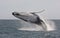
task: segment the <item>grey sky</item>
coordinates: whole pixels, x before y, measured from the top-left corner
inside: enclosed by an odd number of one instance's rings
[[[49,19],[60,19],[60,0],[0,0],[0,19],[17,19],[13,16],[12,15],[11,13],[14,11],[19,11],[17,12],[24,11],[39,11],[41,9],[45,9],[47,10],[43,13],[42,14],[42,15],[47,17]]]

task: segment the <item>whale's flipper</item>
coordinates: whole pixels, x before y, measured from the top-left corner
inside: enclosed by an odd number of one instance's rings
[[[41,13],[45,11],[45,9],[42,10],[37,12],[29,12],[32,13]]]

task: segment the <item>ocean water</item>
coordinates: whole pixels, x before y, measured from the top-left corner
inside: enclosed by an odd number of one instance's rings
[[[51,20],[54,21],[56,26],[57,30],[53,31],[48,31],[50,32],[46,31],[45,32],[43,31],[29,31],[17,30],[18,25],[20,29],[21,24],[20,24],[19,20],[0,20],[0,38],[60,38],[60,20]]]

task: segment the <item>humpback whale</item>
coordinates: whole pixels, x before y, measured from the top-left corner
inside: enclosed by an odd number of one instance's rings
[[[42,27],[46,32],[47,28],[43,20],[39,18],[39,17],[36,13],[32,12],[33,13],[22,12],[18,13],[20,12],[12,12],[12,15],[26,22],[30,23],[35,24]]]
[[[34,27],[36,25],[36,28],[37,30],[40,30],[42,27],[43,31],[52,31],[52,30],[55,30],[55,25],[54,25],[54,22],[51,22],[51,24],[50,25],[48,21],[46,22],[44,19],[41,19],[36,13],[39,13],[39,12],[12,12],[12,15],[15,16],[16,18],[18,18],[26,22],[29,24],[30,23],[30,24],[34,24]],[[43,9],[40,13],[44,11]],[[23,31],[25,28],[23,28]],[[27,27],[27,28],[29,28]],[[48,23],[47,22],[48,22]],[[32,29],[31,30],[32,30]]]

